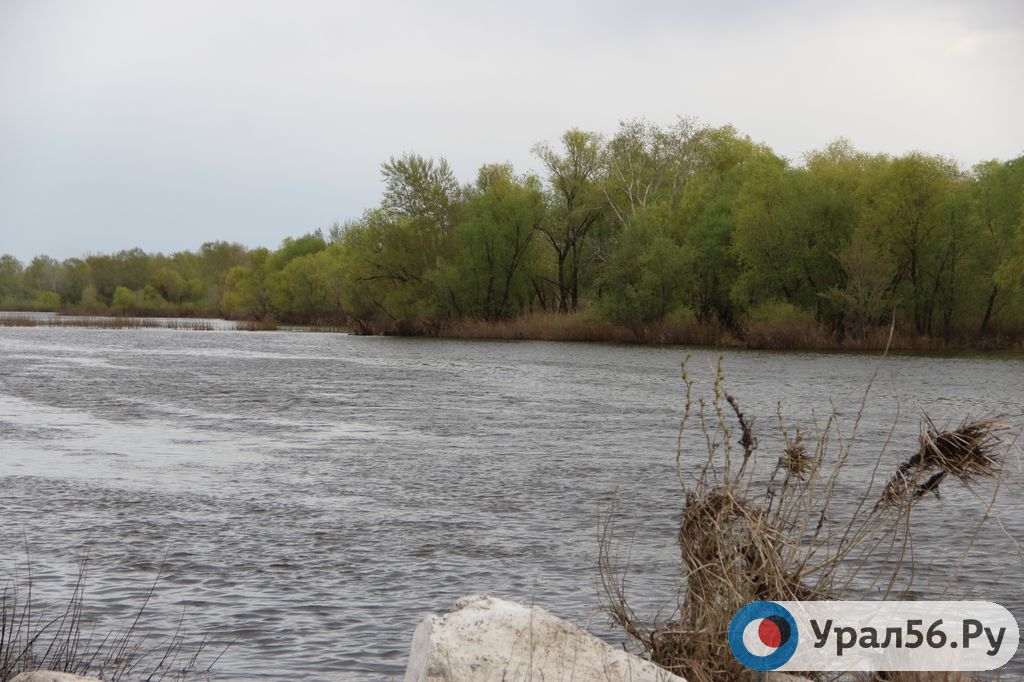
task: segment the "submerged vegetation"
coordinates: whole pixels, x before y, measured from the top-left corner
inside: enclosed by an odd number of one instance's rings
[[[851,425],[836,412],[815,419],[809,432],[787,424],[779,408],[777,425],[766,435],[779,455],[763,458],[753,420],[744,415],[736,399],[726,392],[719,362],[711,398],[697,398],[684,362],[686,405],[680,427],[676,467],[682,492],[682,507],[677,538],[683,570],[680,598],[669,618],[652,624],[632,609],[626,590],[627,565],[619,561],[611,513],[603,527],[600,561],[601,582],[609,614],[647,656],[663,667],[695,682],[761,679],[732,656],[728,642],[728,623],[740,608],[753,601],[802,600],[944,598],[965,566],[980,526],[960,557],[943,555],[940,563],[946,587],[941,594],[924,594],[916,583],[915,563],[926,564],[927,548],[913,543],[915,519],[935,513],[940,483],[951,477],[970,487],[989,518],[1005,461],[1018,440],[998,417],[966,419],[955,428],[941,429],[927,419],[915,451],[901,462],[890,455],[892,432],[876,455],[865,455],[859,436],[861,418],[871,387]],[[855,486],[858,476],[849,469],[872,470],[866,485]],[[980,492],[986,482],[994,489],[990,503]],[[690,459],[689,443],[698,443],[695,461]],[[1022,560],[1011,551],[1008,561]]]
[[[1024,157],[982,163],[966,171],[947,158],[915,152],[898,156],[865,153],[842,139],[793,163],[728,126],[714,129],[683,118],[669,127],[628,120],[611,137],[572,128],[553,146],[538,144],[533,150],[543,174],[520,174],[509,164],[484,164],[473,183],[461,184],[446,161],[407,154],[383,163],[383,200],[359,219],[288,239],[276,250],[211,241],[195,252],[148,254],[139,249],[58,261],[43,255],[24,265],[9,255],[0,258],[0,306],[92,314],[225,316],[271,327],[276,323],[345,326],[360,332],[507,338],[571,338],[743,345],[759,348],[881,348],[887,343],[892,325],[894,348],[1019,347],[1024,335]]]

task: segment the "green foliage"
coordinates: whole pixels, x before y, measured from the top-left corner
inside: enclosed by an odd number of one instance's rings
[[[56,292],[50,291],[42,291],[37,293],[34,299],[33,304],[35,307],[51,311],[59,309],[61,305],[61,301],[59,296]]]
[[[944,204],[956,187],[957,169],[945,159],[914,153],[890,161],[870,176],[863,188],[862,222],[868,236],[882,247],[896,263],[896,289],[912,320],[916,333],[929,335],[933,330],[934,314],[943,276],[951,265],[952,247],[956,247],[956,237],[950,230]]]
[[[728,327],[733,326],[737,317],[730,290],[741,272],[730,243],[736,227],[735,198],[742,184],[741,167],[736,167],[723,181],[720,189],[706,205],[694,224],[686,231],[685,244],[687,250],[695,255],[692,283],[688,298],[702,323],[716,321]]]
[[[80,302],[81,306],[87,309],[105,307],[105,305],[101,299],[95,286],[89,283],[82,291]]]
[[[174,303],[181,303],[185,297],[186,289],[186,285],[185,280],[179,272],[169,267],[165,266],[155,273],[150,280],[150,284],[164,300]]]
[[[266,249],[257,249],[249,253],[250,264],[244,265],[237,265],[229,269],[225,277],[226,290],[221,302],[222,310],[231,315],[253,319],[265,320],[272,317],[271,296],[268,280],[270,269],[268,264],[270,252]]]
[[[437,271],[438,257],[431,249],[433,241],[430,235],[426,235],[419,220],[379,210],[368,212],[361,222],[349,226],[341,241],[344,280],[343,307],[346,313],[370,329],[376,320],[382,320],[387,326],[429,320],[439,313],[446,298],[443,279]]]
[[[864,338],[869,330],[886,322],[895,302],[892,287],[896,274],[895,262],[891,256],[869,240],[862,232],[858,232],[850,243],[841,249],[837,258],[843,274],[841,285],[837,284],[822,294],[822,298],[835,303],[843,313],[845,328],[856,338]]]
[[[278,317],[304,323],[335,321],[340,318],[340,293],[333,283],[340,279],[340,266],[332,252],[320,251],[289,260],[285,267],[269,277],[271,305]]]
[[[279,249],[270,255],[269,269],[276,271],[283,269],[294,259],[317,253],[325,249],[327,245],[320,231],[316,231],[297,238],[286,238]]]
[[[450,313],[457,316],[493,320],[509,318],[525,309],[531,296],[530,278],[536,234],[544,219],[546,209],[539,181],[534,177],[516,178],[511,165],[494,165],[481,167],[475,190],[464,208],[464,220],[455,228],[455,248],[442,269],[440,279],[445,282],[450,294]]]
[[[15,305],[23,302],[26,294],[23,274],[24,268],[20,261],[7,253],[0,257],[0,303],[7,305]]]
[[[624,121],[609,139],[573,127],[553,145],[537,144],[532,150],[542,165],[543,178],[519,175],[509,164],[484,164],[473,184],[461,186],[448,162],[408,153],[383,162],[381,203],[360,218],[284,240],[277,249],[252,249],[220,240],[167,256],[134,249],[62,261],[40,255],[25,266],[12,256],[0,256],[0,304],[13,307],[39,304],[160,314],[219,314],[270,322],[354,324],[364,331],[434,333],[461,319],[500,323],[522,316],[557,319],[559,312],[630,338],[669,338],[666,329],[695,327],[732,337],[767,347],[795,347],[809,339],[875,339],[891,322],[919,337],[996,338],[1024,334],[1024,158],[980,163],[967,173],[945,158],[915,152],[897,157],[863,153],[841,139],[792,163],[730,126],[715,128],[681,119],[666,127],[643,120]]]
[[[814,317],[812,313],[789,302],[777,300],[767,300],[750,310],[748,323],[755,325],[772,325],[780,327],[794,327],[808,325],[814,325]]]
[[[598,310],[603,318],[628,327],[638,336],[642,336],[647,328],[661,322],[672,312],[682,309],[693,315],[685,305],[685,294],[689,288],[693,270],[693,255],[677,239],[672,229],[672,213],[667,203],[634,210],[630,222],[630,228],[621,234],[613,254],[602,270],[599,279],[601,294],[598,304]]]
[[[1007,313],[1019,317],[1022,311],[1020,306],[1024,284],[1024,156],[1005,163],[990,161],[976,166],[974,170],[976,181],[970,188],[970,205],[969,223],[973,249],[969,252],[965,266],[974,275],[970,280],[978,284],[978,293],[970,303],[982,312],[978,328],[979,335],[985,335],[993,324]]]
[[[113,294],[111,307],[116,310],[123,312],[132,310],[138,307],[138,301],[133,291],[124,286],[118,286]]]
[[[23,276],[24,284],[30,289],[42,292],[57,292],[65,288],[66,280],[66,273],[59,262],[48,256],[36,256],[25,270]],[[59,294],[57,303],[59,307]]]
[[[760,154],[751,160],[746,170],[746,177],[735,203],[736,223],[731,246],[741,268],[732,290],[734,298],[741,307],[756,305],[767,300],[778,299],[815,311],[820,321],[821,311],[819,293],[837,285],[842,274],[835,254],[849,238],[851,226],[837,214],[836,198],[820,187],[821,181],[805,169],[792,169],[782,160],[771,154]]]
[[[593,227],[602,217],[603,198],[599,183],[599,176],[603,163],[600,137],[595,133],[587,132],[574,128],[562,135],[562,148],[560,152],[544,144],[535,145],[533,152],[546,166],[551,192],[551,217],[540,225],[539,230],[554,251],[557,263],[558,311],[563,312],[575,312],[579,305],[581,276],[583,269],[588,265],[587,240]]]

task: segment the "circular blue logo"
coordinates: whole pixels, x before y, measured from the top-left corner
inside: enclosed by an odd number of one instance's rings
[[[798,641],[798,632],[795,620],[787,609],[773,602],[754,602],[740,609],[731,621],[728,628],[728,635],[730,647],[737,660],[743,665],[753,670],[762,671],[774,670],[786,663],[794,655]]]

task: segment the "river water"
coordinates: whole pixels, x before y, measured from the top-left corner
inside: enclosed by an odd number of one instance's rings
[[[676,436],[684,398],[679,366],[686,349],[540,342],[471,342],[278,332],[0,328],[0,579],[26,575],[26,556],[31,556],[35,598],[57,602],[66,597],[80,558],[89,553],[86,609],[101,631],[122,625],[139,605],[162,562],[164,571],[141,630],[149,635],[170,635],[185,609],[183,630],[191,640],[210,632],[212,657],[227,641],[235,641],[215,666],[216,678],[400,679],[413,630],[426,612],[445,612],[459,596],[480,592],[538,604],[617,643],[623,640],[600,611],[597,559],[600,522],[614,496],[618,501],[618,530],[628,543],[630,592],[643,616],[669,615],[678,586]],[[992,412],[1020,416],[1024,402],[1024,357],[987,355],[966,357],[893,356],[883,363],[865,410],[851,477],[865,479],[894,424],[891,464],[912,451],[923,411],[939,423]],[[790,424],[826,417],[834,407],[851,421],[879,361],[878,356],[727,351],[724,360],[729,387],[758,426],[773,424],[779,400]],[[1020,494],[1020,460],[1012,456],[1003,490],[955,586],[957,595],[1000,601],[1019,617],[1024,611],[1021,557],[1015,543],[1024,542],[1024,499]],[[987,505],[957,485],[947,484],[941,499],[930,499],[915,550],[923,585],[962,554]],[[718,352],[697,349],[688,366],[705,390]]]

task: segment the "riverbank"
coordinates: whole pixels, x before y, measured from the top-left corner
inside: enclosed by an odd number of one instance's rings
[[[1024,334],[1006,334],[981,337],[964,332],[941,336],[918,335],[907,329],[874,328],[861,335],[838,335],[821,326],[805,324],[790,326],[752,322],[739,331],[731,331],[719,325],[693,322],[684,324],[664,324],[634,328],[593,320],[584,314],[566,314],[540,313],[505,321],[456,321],[434,332],[428,330],[423,334],[456,339],[524,340],[631,343],[647,345],[679,345],[758,350],[841,351],[855,352],[884,350],[925,352],[1024,351]]]
[[[444,323],[365,326],[358,323],[318,322],[310,324],[286,324],[273,319],[234,319],[212,314],[204,317],[140,312],[90,311],[74,308],[58,311],[18,309],[0,310],[0,326],[17,327],[51,326],[114,329],[165,328],[199,331],[229,328],[242,331],[268,331],[291,330],[471,340],[523,340],[622,343],[658,346],[672,345],[759,350],[866,352],[889,350],[903,352],[1024,352],[1024,332],[978,335],[964,331],[938,336],[919,335],[906,328],[874,328],[860,334],[839,335],[817,324],[780,325],[761,322],[749,323],[741,329],[729,330],[720,325],[691,322],[680,324],[667,323],[634,328],[594,319],[586,314],[537,313],[500,321],[460,320]]]

